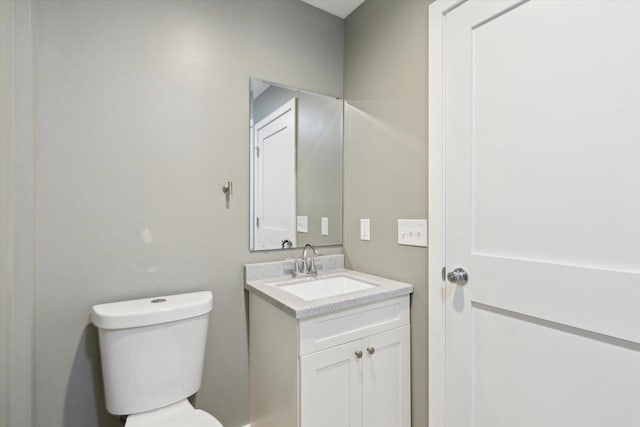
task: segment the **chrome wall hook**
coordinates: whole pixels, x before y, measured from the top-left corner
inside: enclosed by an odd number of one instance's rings
[[[227,202],[228,202],[232,193],[232,181],[227,181],[225,185],[222,188],[223,193],[227,196],[226,197]]]

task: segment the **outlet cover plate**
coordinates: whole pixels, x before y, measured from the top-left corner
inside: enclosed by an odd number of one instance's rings
[[[297,232],[308,233],[308,217],[306,216],[297,216]]]
[[[321,220],[321,235],[326,236],[330,235],[329,234],[329,218],[327,217],[322,217]]]
[[[360,240],[369,241],[371,240],[370,231],[370,219],[360,219]]]

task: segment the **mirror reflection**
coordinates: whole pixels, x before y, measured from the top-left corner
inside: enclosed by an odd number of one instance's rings
[[[316,246],[338,245],[342,243],[342,164],[343,142],[343,100],[258,79],[251,78],[251,118],[250,122],[251,190],[251,250],[269,250],[302,247],[308,242]]]

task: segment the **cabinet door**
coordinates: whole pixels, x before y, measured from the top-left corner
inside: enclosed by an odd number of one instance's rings
[[[362,375],[361,364],[365,357],[357,358],[356,351],[362,351],[361,340],[357,340],[308,355],[301,357],[301,427],[362,427],[362,391],[361,387]]]
[[[410,327],[406,326],[382,333],[363,339],[363,404],[363,425],[370,427],[409,427],[411,423],[410,370]]]

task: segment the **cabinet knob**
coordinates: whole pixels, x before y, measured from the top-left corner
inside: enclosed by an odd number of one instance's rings
[[[373,355],[375,352],[375,348],[373,347],[369,347],[368,346],[367,351],[370,355]]]
[[[357,350],[355,353],[355,355],[358,359],[362,358],[363,354],[361,350]]]

